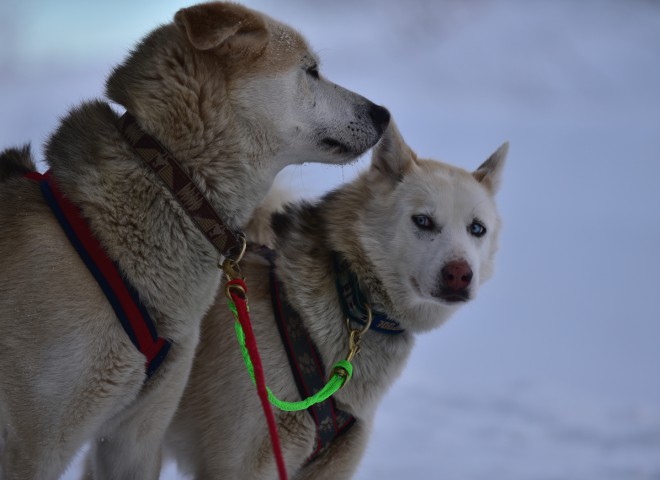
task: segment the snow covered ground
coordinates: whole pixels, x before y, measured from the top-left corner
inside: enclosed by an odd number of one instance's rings
[[[496,275],[482,290],[479,298],[441,329],[421,337],[406,371],[381,405],[369,450],[357,475],[358,479],[660,480],[660,317],[656,302],[660,284],[660,65],[660,3],[649,0],[498,0],[411,0],[404,2],[377,0],[323,2],[246,0],[247,4],[295,26],[304,33],[323,58],[322,71],[332,79],[389,107],[408,142],[422,156],[440,158],[472,169],[506,139],[512,144],[499,201],[505,225]],[[38,148],[66,109],[84,99],[102,95],[104,76],[142,34],[170,17],[183,4],[172,0],[116,1],[103,4],[71,0],[42,5],[35,0],[4,0],[0,7],[0,148],[29,140]],[[313,195],[351,178],[369,162],[366,158],[342,169],[307,165],[286,171],[285,183]],[[161,477],[171,480],[179,477],[171,467]],[[77,466],[63,478],[75,478]]]

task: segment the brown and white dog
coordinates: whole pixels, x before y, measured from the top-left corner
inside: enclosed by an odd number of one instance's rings
[[[6,150],[0,156],[0,480],[57,479],[84,442],[92,442],[87,474],[96,479],[158,479],[161,441],[183,392],[199,337],[201,319],[213,301],[221,280],[217,253],[159,179],[145,165],[116,127],[119,116],[107,102],[98,100],[84,103],[68,112],[46,145],[46,160],[63,195],[77,206],[107,253],[137,292],[161,335],[174,344],[161,368],[145,383],[145,357],[133,346],[100,288],[75,251],[42,197],[38,184],[22,176],[35,168],[28,148]],[[353,160],[376,143],[390,119],[387,110],[326,80],[319,72],[318,59],[297,31],[264,15],[236,4],[215,2],[196,5],[176,12],[174,21],[151,32],[107,79],[107,96],[133,114],[142,128],[171,152],[232,229],[240,229],[260,202],[278,171],[288,164],[312,161],[340,164]]]
[[[336,408],[356,418],[353,426],[329,444],[314,461],[307,462],[319,443],[314,419],[305,411],[291,413],[275,410],[284,456],[291,479],[350,479],[363,453],[378,403],[400,373],[412,348],[415,335],[442,325],[459,307],[475,297],[479,286],[492,275],[500,225],[494,197],[498,189],[508,147],[506,143],[472,173],[434,160],[417,159],[392,122],[374,152],[371,167],[355,180],[338,188],[315,203],[291,203],[273,216],[271,238],[262,223],[263,210],[254,218],[252,227],[275,251],[274,267],[260,252],[252,252],[243,260],[252,322],[269,386],[278,398],[291,401],[301,400],[295,370],[306,371],[314,364],[324,364],[327,370],[350,350],[346,318],[354,316],[347,304],[368,303],[381,324],[363,334],[360,354],[353,360],[354,376],[335,396]],[[179,409],[166,437],[166,452],[178,461],[180,469],[198,479],[275,479],[277,474],[257,393],[247,373],[235,338],[229,335],[234,320],[221,294],[202,323],[202,335],[190,379]],[[285,344],[298,343],[303,328],[318,349],[319,362],[309,361],[316,353],[299,355],[298,367],[291,369]],[[297,316],[302,326],[284,341],[274,317],[287,310],[286,301],[294,312],[284,323]],[[279,280],[277,290],[286,291],[286,300],[271,301],[271,271]],[[347,271],[353,285],[344,282]],[[327,421],[338,425],[337,415]]]

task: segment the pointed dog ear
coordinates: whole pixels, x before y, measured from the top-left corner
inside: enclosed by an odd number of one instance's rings
[[[509,143],[505,142],[481,165],[473,173],[474,178],[479,182],[486,187],[489,192],[494,195],[498,191],[501,181],[502,173],[509,147]]]
[[[415,153],[404,141],[394,121],[391,120],[388,127],[379,142],[374,148],[372,156],[372,160],[371,169],[377,171],[383,176],[395,182],[400,182],[405,174],[417,161],[417,157]]]
[[[223,47],[243,53],[260,51],[265,46],[267,37],[267,29],[263,18],[256,12],[240,5],[231,3],[211,2],[213,3],[203,3],[179,10],[174,17],[175,24],[185,32],[190,42],[196,49],[204,51]]]

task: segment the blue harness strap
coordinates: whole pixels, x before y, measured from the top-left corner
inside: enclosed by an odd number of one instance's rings
[[[39,183],[42,194],[69,240],[103,291],[132,343],[146,358],[146,374],[148,379],[155,373],[166,357],[172,342],[158,336],[156,326],[132,285],[122,276],[116,263],[110,259],[82,216],[79,209],[60,192],[49,171],[44,174],[33,172],[25,174],[26,178]]]

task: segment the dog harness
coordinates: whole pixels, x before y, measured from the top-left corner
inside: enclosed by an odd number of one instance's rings
[[[146,371],[147,379],[151,377],[163,362],[173,342],[158,336],[156,326],[132,285],[122,276],[116,263],[110,259],[98,240],[93,234],[78,208],[60,192],[49,170],[44,174],[33,172],[26,173],[25,177],[39,184],[44,198],[73,246],[103,291],[114,310],[123,328],[134,345],[146,357]]]
[[[155,324],[141,301],[135,288],[122,276],[116,263],[109,258],[82,216],[80,210],[60,192],[49,171],[43,175],[36,172],[28,172],[25,177],[39,183],[44,197],[71,243],[105,294],[132,343],[145,356],[147,379],[151,377],[163,362],[172,344],[171,340],[160,338]],[[170,152],[161,144],[142,129],[133,115],[126,111],[117,121],[117,128],[140,158],[170,191],[199,229],[224,259],[223,267],[235,268],[245,249],[245,237],[229,228],[205,197],[203,193]]]
[[[287,300],[285,288],[276,275],[274,262],[276,253],[263,246],[257,251],[270,262],[270,283],[272,306],[276,322],[290,365],[301,398],[307,398],[322,389],[326,382],[327,374],[317,348],[306,330],[299,315]],[[313,452],[308,459],[308,463],[317,458],[332,441],[350,429],[357,422],[354,417],[338,408],[332,397],[325,401],[310,407],[308,410],[316,426],[316,444]],[[367,325],[368,314],[365,300],[359,288],[356,275],[352,272],[347,261],[341,259],[336,251],[332,256],[336,279],[335,285],[344,315],[356,324]],[[381,312],[372,312],[372,321],[370,329],[383,334],[394,335],[405,332],[399,323]]]
[[[299,315],[288,302],[284,286],[276,275],[274,265],[274,251],[263,249],[259,252],[271,263],[270,278],[271,298],[275,318],[280,335],[287,354],[292,372],[301,398],[306,398],[316,393],[324,387],[327,378],[327,374],[320,355],[317,348],[307,332]],[[332,397],[307,409],[316,426],[316,438],[314,451],[307,460],[308,464],[319,456],[331,443],[335,439],[350,429],[356,421],[354,417],[338,408]]]

